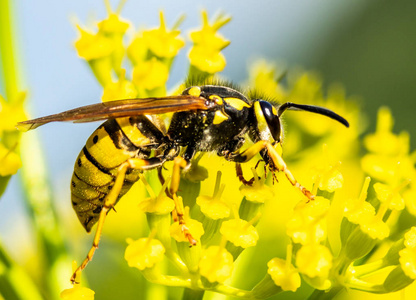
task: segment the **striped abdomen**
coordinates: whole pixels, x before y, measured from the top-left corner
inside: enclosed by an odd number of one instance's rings
[[[103,200],[113,186],[117,173],[118,167],[131,158],[141,158],[145,159],[149,157],[151,148],[157,147],[160,142],[164,135],[147,117],[142,116],[127,118],[111,119],[102,124],[89,138],[86,144],[80,153],[75,164],[71,184],[71,197],[73,207],[80,221],[88,233],[94,224],[98,221],[99,215],[103,206]],[[139,178],[140,170],[129,170],[126,175],[123,187],[117,201],[122,197]]]

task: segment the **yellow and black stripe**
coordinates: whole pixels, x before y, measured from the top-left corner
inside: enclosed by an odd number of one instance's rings
[[[145,115],[136,117],[113,119],[108,120],[95,130],[80,153],[76,161],[71,183],[71,193],[72,205],[85,229],[89,232],[94,224],[97,222],[103,205],[103,200],[112,188],[117,174],[118,167],[131,158],[139,158],[149,160],[150,165],[156,165],[160,164],[160,159],[156,158],[153,161],[149,156],[151,152],[149,147],[157,147],[156,141],[160,141],[163,134]],[[119,199],[124,195],[139,178],[140,170],[132,170],[127,171],[123,186],[118,198]]]

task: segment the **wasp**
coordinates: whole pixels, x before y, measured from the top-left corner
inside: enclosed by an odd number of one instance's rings
[[[349,128],[349,124],[344,118],[330,110],[316,106],[296,104],[289,102],[277,105],[263,99],[251,99],[233,87],[220,85],[189,86],[180,95],[155,98],[119,100],[90,105],[52,115],[18,123],[18,128],[25,131],[36,128],[46,123],[58,121],[72,121],[78,123],[105,120],[89,138],[76,160],[71,183],[71,195],[72,205],[83,227],[90,232],[94,224],[98,223],[93,243],[85,259],[71,277],[71,281],[75,284],[77,272],[83,270],[92,257],[99,243],[100,237],[107,214],[145,171],[162,167],[166,161],[174,161],[172,180],[169,188],[166,192],[175,202],[175,217],[192,246],[196,243],[183,220],[184,211],[183,204],[177,195],[181,170],[189,167],[194,156],[199,152],[215,152],[229,161],[236,163],[238,176],[243,183],[251,184],[243,178],[240,164],[248,161],[259,153],[270,173],[283,172],[292,185],[301,191],[308,199],[313,200],[315,196],[296,180],[276,150],[276,146],[282,142],[282,129],[280,117],[287,110],[301,110],[323,115],[333,119]],[[160,114],[172,113],[168,127],[164,122]],[[241,150],[248,138],[254,143],[245,150]]]

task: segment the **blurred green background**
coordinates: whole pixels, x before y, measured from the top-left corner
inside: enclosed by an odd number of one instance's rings
[[[396,121],[395,131],[399,132],[403,130],[409,131],[414,138],[416,131],[415,115],[416,111],[416,1],[374,1],[357,14],[349,24],[340,22],[334,25],[333,31],[328,37],[318,56],[307,65],[321,73],[326,83],[335,82],[341,82],[346,88],[348,93],[362,96],[364,110],[370,117],[371,128],[374,128],[374,121],[378,106],[387,105],[391,108]],[[412,150],[416,145],[416,138],[411,139]]]

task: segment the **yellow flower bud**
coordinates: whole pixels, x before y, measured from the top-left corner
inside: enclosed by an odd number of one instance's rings
[[[143,39],[146,44],[151,52],[155,55],[160,58],[172,58],[176,56],[181,48],[185,45],[185,41],[177,36],[180,34],[180,30],[168,30],[166,27],[163,12],[160,12],[160,26],[159,28],[146,31],[143,32]]]
[[[403,193],[403,197],[405,200],[406,207],[408,212],[415,216],[416,214],[416,189],[414,183],[411,188],[407,190]]]
[[[240,191],[243,196],[249,201],[257,203],[263,203],[268,200],[273,198],[274,197],[274,193],[272,188],[268,186],[265,185],[266,178],[260,178],[258,177],[256,172],[253,168],[252,170],[254,177],[254,181],[252,185],[244,185],[240,186]]]
[[[394,122],[393,118],[389,109],[385,107],[381,107],[378,112],[376,133],[367,135],[364,139],[364,145],[370,152],[379,154],[392,155],[397,155],[402,146],[400,138],[396,135],[391,132],[393,127]]]
[[[295,209],[292,217],[287,224],[287,233],[295,243],[300,243],[304,245],[311,243],[318,243],[326,238],[326,222],[325,217],[329,211],[330,201],[322,197],[318,196],[315,200],[307,203],[303,201],[299,202]]]
[[[201,196],[197,197],[196,202],[201,208],[202,213],[211,219],[216,220],[226,218],[230,215],[230,208],[227,203],[221,200],[221,197],[225,187],[225,185],[221,185],[218,191],[214,191],[214,196]]]
[[[141,270],[148,268],[152,268],[155,264],[161,261],[164,257],[165,249],[160,241],[152,238],[141,238],[135,241],[128,240],[129,245],[126,249],[124,256],[130,267],[135,267]]]
[[[389,236],[390,232],[390,230],[386,223],[383,222],[378,216],[374,216],[365,222],[360,224],[360,227],[362,231],[368,235],[373,239],[379,239],[381,240]]]
[[[81,34],[79,38],[75,43],[75,47],[78,52],[78,55],[88,61],[104,57],[110,56],[114,49],[114,45],[110,39],[102,34],[98,33],[97,34],[91,33],[83,29],[79,26],[77,26]]]
[[[405,233],[404,238],[404,244],[406,248],[416,248],[416,227],[413,226],[410,230]]]
[[[80,286],[79,284],[75,284],[72,288],[63,290],[60,295],[60,298],[64,300],[93,300],[95,292],[92,290],[88,288]]]
[[[204,10],[202,13],[203,19],[203,26],[201,30],[192,32],[190,35],[192,42],[193,40],[194,45],[189,54],[190,63],[199,70],[211,74],[222,71],[226,64],[225,58],[220,51],[229,45],[229,41],[225,40],[222,36],[217,33],[218,29],[227,23],[231,19],[228,17],[221,17],[214,21],[212,25],[209,24],[207,14]]]
[[[112,82],[108,84],[104,87],[103,95],[101,99],[103,102],[115,100],[127,99],[131,99],[137,97],[137,92],[135,87],[131,81],[125,79],[125,72],[124,68],[121,72],[120,77],[118,82]]]
[[[368,188],[371,180],[370,177],[366,177],[365,181],[361,190],[360,196],[356,199],[346,201],[344,209],[344,214],[351,223],[358,224],[366,223],[370,221],[375,215],[375,208],[368,202],[366,202]]]
[[[150,186],[145,179],[144,176],[141,176],[141,180],[145,185],[150,194],[151,197],[147,198],[139,203],[139,206],[145,213],[149,213],[159,215],[169,214],[175,207],[174,201],[170,198],[166,196],[165,191],[168,184],[171,178],[166,179],[166,180],[158,195],[156,196]]]
[[[391,187],[385,184],[379,183],[375,183],[373,186],[379,200],[383,203],[387,202],[388,204],[389,209],[393,209],[400,210],[404,209],[405,205],[404,200],[395,188],[391,188]]]
[[[375,209],[370,203],[365,201],[361,202],[359,202],[355,200],[350,200],[345,203],[344,213],[347,218],[351,223],[358,224],[364,223],[369,221],[375,214]]]
[[[105,34],[111,35],[116,34],[124,34],[129,27],[130,26],[128,22],[120,19],[119,15],[114,13],[110,13],[107,19],[104,20],[98,23],[98,27],[101,32]]]
[[[233,268],[233,257],[227,250],[222,247],[218,246],[210,246],[209,248],[205,249],[202,253],[201,259],[199,265],[199,273],[212,283],[215,282],[223,283],[225,280],[231,276]]]
[[[224,56],[219,50],[213,49],[205,48],[201,46],[194,46],[191,50],[189,54],[190,64],[202,71],[212,74],[222,71],[226,65],[226,61]]]
[[[241,219],[234,219],[232,220],[224,221],[221,227],[220,232],[228,241],[232,242],[235,246],[245,248],[255,246],[259,237],[256,228],[246,221]]]
[[[13,131],[17,129],[15,127],[17,122],[20,122],[27,119],[27,117],[23,107],[24,101],[26,97],[26,92],[21,92],[17,94],[16,99],[9,99],[9,102],[7,101],[0,95],[0,133],[3,131]]]
[[[406,275],[412,279],[416,279],[416,248],[405,248],[400,251],[399,252],[400,259],[399,259],[401,267],[403,271]]]
[[[127,48],[127,55],[130,60],[134,66],[146,60],[149,48],[145,40],[142,35],[139,35],[135,37],[131,43]]]
[[[21,167],[21,161],[19,155],[12,151],[13,150],[7,149],[0,141],[0,176],[6,176],[15,174],[20,167]]]
[[[199,222],[188,217],[189,218],[185,218],[186,224],[186,226],[192,235],[192,236],[195,240],[199,241],[201,237],[204,233],[204,229],[202,223]],[[178,242],[188,242],[188,240],[185,235],[183,231],[183,225],[178,222],[176,222],[171,225],[170,229],[170,233],[172,237],[173,238]]]
[[[291,291],[295,292],[301,285],[301,281],[300,276],[295,267],[290,263],[283,259],[278,258],[274,258],[268,262],[267,267],[268,265],[268,273],[272,278],[276,285],[281,287],[285,291]]]
[[[332,261],[333,257],[329,249],[323,245],[317,244],[309,244],[301,247],[296,254],[296,265],[298,268],[299,272],[304,274],[311,278],[318,277],[327,278],[332,265]]]
[[[156,88],[163,87],[168,79],[169,74],[169,70],[167,66],[163,63],[158,60],[154,57],[150,60],[137,64],[133,70],[133,82],[139,91],[143,89],[146,90],[151,90]]]

